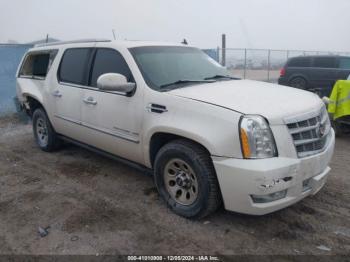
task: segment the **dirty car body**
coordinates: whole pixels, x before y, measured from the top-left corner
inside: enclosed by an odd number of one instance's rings
[[[183,45],[132,41],[91,41],[72,43],[61,43],[34,48],[25,56],[18,72],[17,83],[17,95],[24,107],[32,116],[39,107],[43,109],[54,134],[60,139],[66,139],[154,170],[157,188],[169,206],[178,214],[187,217],[202,217],[214,211],[222,200],[227,210],[256,215],[263,215],[286,207],[309,195],[317,193],[324,185],[330,170],[328,166],[334,150],[334,135],[324,105],[317,95],[301,90],[260,82],[232,78],[226,70],[196,48]],[[26,63],[32,54],[46,55],[47,61],[40,62],[36,67],[39,74],[26,70]],[[37,114],[37,119],[46,119]],[[34,57],[33,61],[41,60]]]

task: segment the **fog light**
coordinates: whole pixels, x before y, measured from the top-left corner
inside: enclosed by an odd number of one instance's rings
[[[311,184],[311,177],[310,179],[304,180],[303,183],[303,192],[307,191],[311,189],[312,189]]]
[[[288,190],[285,190],[281,191],[273,193],[266,195],[251,195],[251,197],[254,203],[266,203],[278,200],[286,197],[287,191]]]

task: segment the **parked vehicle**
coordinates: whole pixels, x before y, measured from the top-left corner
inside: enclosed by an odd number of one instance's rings
[[[229,72],[197,48],[184,45],[129,41],[80,41],[44,45],[29,50],[18,69],[17,90],[19,100],[33,120],[34,136],[40,148],[45,151],[54,151],[65,140],[154,172],[154,180],[160,195],[175,213],[188,218],[201,218],[215,211],[223,203],[226,209],[247,214],[262,215],[284,208],[299,201],[305,197],[317,193],[324,185],[330,170],[328,165],[333,153],[335,137],[324,104],[316,95],[309,92],[262,82],[236,79],[230,76]]]
[[[299,57],[294,57],[289,59],[283,68],[280,73],[280,77],[278,81],[279,84],[293,87],[314,92],[318,94],[321,97],[330,95],[332,88],[337,80],[346,80],[350,73],[350,57],[340,56],[301,56]]]

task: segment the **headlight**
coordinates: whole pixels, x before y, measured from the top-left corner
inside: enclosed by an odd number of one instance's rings
[[[326,135],[329,134],[329,133],[331,129],[331,125],[328,113],[326,107],[324,107],[321,109],[320,120],[320,128],[319,130],[321,137]]]
[[[266,120],[262,117],[258,115],[248,115],[242,117],[240,123],[240,137],[243,157],[248,159],[252,159],[271,158],[277,156],[277,151],[273,135],[271,130]]]

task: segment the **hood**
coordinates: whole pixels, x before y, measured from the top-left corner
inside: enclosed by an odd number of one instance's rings
[[[234,80],[230,81],[220,81],[213,83],[189,86],[173,90],[169,92],[172,95],[195,100],[207,103],[237,111],[243,114],[256,114],[261,115],[267,118],[271,124],[284,124],[283,119],[289,117],[315,110],[322,106],[322,100],[316,95],[310,92],[284,86],[262,82],[247,80]]]

